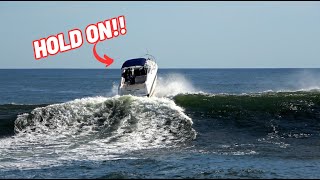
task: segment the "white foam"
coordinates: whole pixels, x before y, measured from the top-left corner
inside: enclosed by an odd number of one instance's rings
[[[154,97],[148,98],[129,96],[116,96],[112,97],[95,97],[79,99],[64,103],[51,105],[44,107],[34,109],[30,114],[25,114],[19,115],[15,123],[15,130],[19,133],[10,138],[0,139],[0,169],[20,168],[24,169],[55,165],[75,160],[107,160],[121,158],[121,154],[143,149],[168,147],[176,145],[195,138],[196,133],[192,127],[192,120],[184,113],[182,108],[178,106],[171,99]]]
[[[181,93],[187,94],[185,93],[196,93],[200,91],[196,89],[189,80],[186,79],[183,75],[175,73],[172,74],[166,74],[168,75],[162,77],[158,77],[158,80],[155,92],[155,96],[158,97],[167,97],[174,96]]]
[[[114,96],[118,95],[118,88],[119,84],[118,84],[114,82],[113,81],[112,87],[110,92],[107,96],[111,97]]]

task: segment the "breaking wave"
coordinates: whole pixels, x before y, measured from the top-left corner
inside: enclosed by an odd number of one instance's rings
[[[196,133],[192,126],[193,122],[188,116],[184,114],[183,109],[179,107],[171,100],[164,98],[145,98],[132,96],[128,96],[100,97],[95,97],[79,99],[64,103],[45,106],[36,108],[29,113],[20,114],[14,123],[15,136],[7,138],[0,139],[0,154],[4,156],[25,158],[32,162],[37,161],[37,154],[46,154],[53,157],[51,160],[61,162],[65,160],[80,160],[85,159],[96,160],[111,159],[118,158],[124,153],[142,149],[159,148],[165,148],[183,144],[196,138]],[[15,147],[15,151],[5,152],[1,152],[1,149],[11,149]],[[50,158],[40,162],[51,162]],[[5,162],[0,167],[6,167]]]

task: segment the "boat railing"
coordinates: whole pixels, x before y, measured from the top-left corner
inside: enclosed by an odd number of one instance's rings
[[[155,62],[156,62],[156,58],[152,55],[147,53],[147,54],[144,55],[149,57],[146,58],[150,60],[151,60]]]

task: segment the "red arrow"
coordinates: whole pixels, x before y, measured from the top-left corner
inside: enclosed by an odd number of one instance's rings
[[[94,44],[93,51],[93,53],[96,59],[102,63],[107,65],[106,66],[106,67],[110,66],[113,62],[114,60],[106,55],[107,54],[104,54],[104,58],[100,57],[97,53],[96,50],[96,46],[99,41],[98,42]]]

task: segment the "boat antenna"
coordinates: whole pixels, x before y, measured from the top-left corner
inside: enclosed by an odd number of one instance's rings
[[[149,53],[148,49],[146,48],[147,53],[144,55],[152,57],[155,62],[156,62],[156,60],[154,56],[150,54]]]

